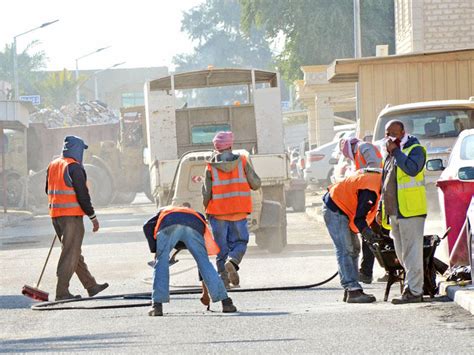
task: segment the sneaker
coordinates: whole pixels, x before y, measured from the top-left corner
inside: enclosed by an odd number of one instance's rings
[[[222,312],[225,313],[232,313],[237,312],[237,308],[234,305],[232,299],[228,297],[222,301]]]
[[[152,303],[152,306],[148,312],[148,315],[151,316],[163,316],[162,304],[160,303]]]
[[[377,282],[387,282],[389,277],[389,275],[387,272],[383,277],[379,277],[377,280]]]
[[[366,294],[361,290],[355,290],[353,291],[348,291],[347,303],[372,303],[376,301],[376,297],[370,294]]]
[[[81,299],[81,295],[73,295],[70,293],[67,294],[59,296],[56,296],[55,301],[73,300],[74,299]]]
[[[228,274],[229,279],[231,283],[235,286],[238,286],[240,281],[239,275],[235,266],[234,263],[233,264],[230,260],[225,263],[225,268]]]
[[[403,293],[401,297],[392,299],[391,303],[396,305],[399,304],[414,303],[418,303],[423,302],[423,295],[415,295],[408,289],[406,289]]]
[[[92,297],[96,295],[102,291],[109,287],[109,284],[107,283],[103,283],[105,284],[97,284],[94,286],[87,289],[87,290],[89,297]]]
[[[360,282],[367,284],[371,284],[373,280],[372,276],[367,276],[369,275],[364,274],[361,272],[359,272],[358,277]]]

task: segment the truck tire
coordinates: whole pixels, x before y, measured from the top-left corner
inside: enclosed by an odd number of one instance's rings
[[[92,165],[88,164],[84,164],[87,176],[87,182],[89,190],[91,197],[91,201],[93,205],[100,206],[105,206],[109,205],[112,200],[114,193],[112,185],[110,179],[108,175],[104,170],[99,167]]]
[[[305,190],[297,190],[292,192],[292,205],[291,207],[293,208],[294,212],[304,212],[305,210],[305,202],[306,204],[305,195]]]
[[[124,192],[120,191],[116,193],[112,203],[117,204],[123,204],[127,205],[132,203],[134,200],[136,196],[136,192]]]
[[[6,193],[7,207],[19,208],[23,204],[24,194],[24,185],[20,179],[20,177],[16,175],[10,175],[6,177],[7,181],[7,188]],[[0,188],[0,201],[3,206],[3,184]],[[2,180],[0,175],[0,185]]]

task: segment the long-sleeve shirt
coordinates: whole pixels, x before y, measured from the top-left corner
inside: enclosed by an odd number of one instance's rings
[[[387,215],[395,215],[402,218],[401,214],[399,213],[398,206],[397,179],[396,177],[397,169],[400,169],[408,175],[413,177],[420,173],[423,169],[425,164],[426,158],[424,150],[421,146],[419,146],[412,149],[408,155],[403,153],[402,149],[397,148],[392,151],[392,154],[387,157],[384,163],[382,182],[382,196],[380,204],[384,203],[385,209]],[[414,144],[420,144],[417,138],[413,136],[409,136],[408,140],[403,147],[404,149],[408,148]]]
[[[357,202],[357,207],[354,219],[354,223],[360,232],[369,226],[366,221],[367,215],[377,202],[377,193],[371,190],[365,189],[363,190],[359,190],[357,194],[358,198]],[[329,209],[334,212],[338,212],[342,214],[345,214],[336,204],[331,198],[328,191],[323,197],[323,201],[327,207]]]
[[[72,163],[74,164],[69,164],[64,177],[66,185],[73,187],[76,194],[76,197],[81,208],[87,216],[91,219],[95,218],[95,212],[91,202],[89,191],[86,184],[87,178],[86,173],[84,169],[81,165],[77,163]],[[48,178],[46,178],[46,182],[45,191],[48,195]],[[49,170],[48,169],[47,176],[48,177]]]

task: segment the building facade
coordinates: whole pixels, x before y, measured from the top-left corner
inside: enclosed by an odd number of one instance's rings
[[[396,54],[403,54],[415,52],[420,52],[469,48],[474,48],[474,0],[395,0],[395,20],[396,42]]]

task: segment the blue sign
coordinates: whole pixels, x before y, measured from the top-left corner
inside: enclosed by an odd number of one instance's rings
[[[24,95],[26,96],[21,96],[19,97],[20,101],[29,101],[34,105],[39,105],[41,104],[41,100],[40,95]]]

